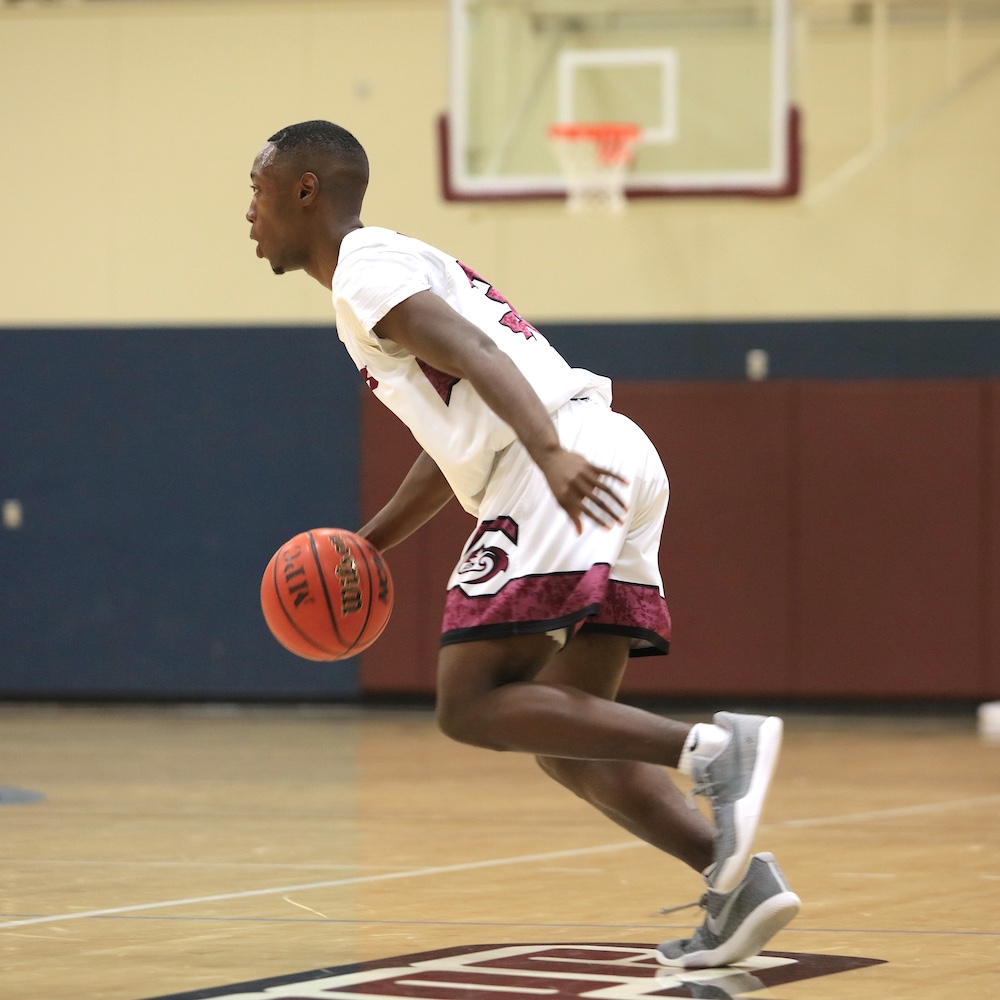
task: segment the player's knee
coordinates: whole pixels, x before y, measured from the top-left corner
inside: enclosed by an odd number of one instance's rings
[[[438,727],[443,734],[458,742],[486,749],[500,750],[505,749],[489,737],[483,714],[477,710],[475,706],[464,702],[457,702],[439,698],[436,710],[436,719]]]
[[[459,742],[473,742],[467,739],[468,725],[464,713],[445,703],[439,698],[436,710],[436,722],[441,732],[448,737]]]

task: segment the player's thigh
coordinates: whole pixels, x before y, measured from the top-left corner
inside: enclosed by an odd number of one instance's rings
[[[539,633],[446,644],[441,647],[438,660],[437,691],[439,703],[471,703],[507,684],[532,681],[551,659],[558,649],[558,644],[546,634]]]
[[[631,640],[628,636],[598,632],[584,632],[574,637],[559,653],[548,660],[535,676],[535,682],[542,683],[565,685],[608,700],[615,700],[628,663]]]
[[[475,745],[500,748],[497,738],[497,725],[503,726],[513,708],[508,693],[511,685],[525,685],[533,681],[558,649],[556,641],[544,633],[446,644],[441,648],[438,661],[436,717],[439,728],[453,739]]]

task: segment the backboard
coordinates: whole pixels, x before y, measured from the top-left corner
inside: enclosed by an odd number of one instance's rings
[[[564,196],[567,188],[547,135],[553,121],[618,121],[639,125],[644,129],[627,185],[627,195],[716,194],[789,195],[798,188],[797,122],[789,95],[789,0],[451,0],[450,110],[441,123],[444,196],[457,200]]]

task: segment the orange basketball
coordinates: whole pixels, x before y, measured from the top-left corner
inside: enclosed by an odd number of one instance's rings
[[[380,552],[364,538],[345,529],[319,528],[298,534],[279,548],[268,564],[261,583],[261,603],[264,617],[273,635],[285,648],[304,658],[317,661],[335,661],[355,655],[373,644],[385,627],[393,606],[393,586],[388,568]]]

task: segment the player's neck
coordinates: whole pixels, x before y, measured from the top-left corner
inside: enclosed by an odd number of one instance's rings
[[[356,217],[332,227],[330,234],[330,240],[317,255],[316,259],[305,268],[306,272],[326,288],[331,288],[334,274],[339,260],[341,243],[348,233],[364,227],[360,220]]]

